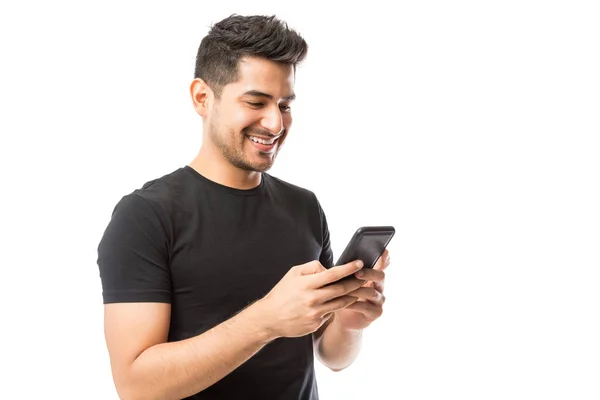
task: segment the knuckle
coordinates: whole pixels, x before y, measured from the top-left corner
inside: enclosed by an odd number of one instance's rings
[[[309,306],[309,307],[313,307],[318,304],[318,300],[316,295],[312,294],[308,295],[307,295],[305,299],[305,304]]]
[[[346,283],[342,285],[340,285],[338,286],[337,291],[337,297],[342,296],[347,294],[356,289],[350,283]]]
[[[346,293],[341,286],[337,285],[332,291],[329,297],[331,299],[329,300],[334,300],[346,294]]]
[[[351,291],[362,287],[364,283],[364,281],[352,277],[352,279],[347,279],[349,280],[345,282],[344,286],[345,290]]]
[[[346,285],[340,285],[336,290],[336,297],[340,297],[346,295],[347,295],[353,291],[355,289]]]
[[[314,260],[309,263],[311,267],[313,267],[320,270],[325,270],[325,267],[321,264],[319,260]]]

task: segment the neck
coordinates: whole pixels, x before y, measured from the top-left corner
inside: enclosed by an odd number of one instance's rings
[[[243,170],[231,164],[221,153],[218,149],[203,141],[201,148],[198,154],[189,164],[189,166],[208,179],[225,186],[237,189],[247,190],[258,186],[261,181],[261,172]]]

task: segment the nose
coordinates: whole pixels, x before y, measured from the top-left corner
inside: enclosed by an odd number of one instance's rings
[[[283,118],[279,108],[276,104],[275,106],[269,107],[265,109],[265,113],[261,121],[261,126],[270,132],[274,135],[280,134],[283,129]]]

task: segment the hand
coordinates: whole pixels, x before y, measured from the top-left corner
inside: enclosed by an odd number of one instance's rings
[[[343,309],[357,301],[357,297],[348,295],[363,285],[366,281],[353,278],[337,282],[338,280],[356,273],[362,266],[362,262],[358,265],[354,262],[326,269],[317,260],[291,268],[288,272],[268,294],[252,306],[258,309],[261,314],[261,320],[265,322],[265,327],[273,339],[280,337],[294,337],[303,336],[314,332],[326,322],[335,311]]]
[[[367,327],[382,315],[385,296],[383,295],[385,274],[384,271],[390,264],[390,258],[388,250],[386,249],[373,268],[374,269],[366,268],[359,272],[365,275],[355,274],[358,278],[367,281],[363,286],[352,292],[348,295],[358,297],[358,301],[349,305],[344,309],[336,312],[334,321],[343,329],[352,330],[360,330]]]

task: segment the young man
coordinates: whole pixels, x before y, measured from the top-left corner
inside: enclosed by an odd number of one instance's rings
[[[390,263],[387,251],[374,268],[360,271],[360,262],[334,267],[326,219],[315,194],[267,174],[290,130],[296,66],[307,54],[306,41],[274,17],[233,15],[214,25],[199,46],[191,95],[194,106],[203,121],[203,141],[199,153],[191,163],[149,183],[120,199],[97,250],[105,307],[105,334],[115,384],[121,399],[318,399],[313,361],[315,355],[332,370],[340,370],[351,364],[359,351],[362,330],[382,314],[384,269]],[[355,274],[350,279],[337,282],[340,278]]]

